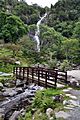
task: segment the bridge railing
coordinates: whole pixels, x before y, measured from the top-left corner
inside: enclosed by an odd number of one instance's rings
[[[67,84],[67,72],[63,72],[58,70],[50,69],[48,69],[40,67],[15,67],[13,73],[15,74],[16,78],[16,79],[25,80],[26,80],[26,84],[33,83],[37,83],[35,84],[41,85],[47,88],[48,87],[56,87],[57,85],[57,83]]]

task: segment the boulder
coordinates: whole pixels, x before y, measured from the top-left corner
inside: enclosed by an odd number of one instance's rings
[[[4,87],[2,83],[0,81],[0,88],[3,88]]]
[[[53,114],[54,116],[54,112],[52,108],[48,108],[46,111],[46,114],[50,120],[51,116],[52,117]]]
[[[53,96],[52,99],[55,101],[59,102],[63,102],[64,98],[63,95],[55,95],[57,96]]]
[[[7,97],[10,96],[11,97],[17,94],[17,92],[15,88],[6,88],[4,92],[3,91],[3,96]]]
[[[17,79],[16,82],[16,87],[23,86],[24,84],[21,80]]]

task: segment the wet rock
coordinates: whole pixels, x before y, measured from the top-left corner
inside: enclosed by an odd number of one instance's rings
[[[10,83],[4,83],[5,88],[6,87],[10,87]]]
[[[3,88],[4,87],[2,83],[0,81],[0,88]]]
[[[30,90],[35,90],[35,84],[33,84],[28,87]]]
[[[10,118],[8,119],[11,120],[16,120],[21,113],[22,111],[23,113],[23,109],[19,111],[14,111],[14,112]]]
[[[23,92],[23,90],[20,86],[19,88],[16,88],[16,92],[19,94]]]
[[[44,88],[40,86],[33,84],[29,86],[30,91],[31,90],[36,90],[34,91],[39,90],[43,90]]]
[[[16,82],[16,87],[19,87],[24,85],[24,84],[21,80],[17,79]]]
[[[7,97],[10,96],[11,97],[17,94],[17,90],[16,92],[15,88],[7,88],[6,88],[4,93],[3,91],[3,96]]]
[[[71,115],[63,111],[60,111],[55,113],[56,118],[59,118],[68,119],[70,116]]]

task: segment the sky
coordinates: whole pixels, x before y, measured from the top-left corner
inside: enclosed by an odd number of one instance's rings
[[[31,4],[35,4],[36,3],[41,6],[44,7],[46,6],[50,7],[52,3],[53,5],[59,0],[24,0],[30,5]]]

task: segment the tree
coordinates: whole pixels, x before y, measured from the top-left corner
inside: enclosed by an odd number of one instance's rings
[[[75,26],[74,31],[74,35],[73,36],[78,39],[80,39],[80,21],[76,23]]]
[[[13,52],[13,56],[11,56],[15,58],[16,54],[18,54],[19,50],[20,52],[20,48],[19,44],[15,44],[17,45],[13,44],[7,43],[9,44],[5,44],[5,48],[6,48]]]
[[[16,43],[19,39],[21,37],[25,34],[27,33],[27,26],[23,25],[25,24],[20,20],[20,18],[14,15],[11,15],[6,17],[6,21],[3,25],[1,29],[2,31],[1,30],[2,36],[3,40],[4,38],[5,43],[9,42]]]
[[[72,62],[72,63],[76,60],[78,59],[78,55],[79,45],[79,41],[76,39],[68,39],[62,42],[62,47],[61,45],[62,52],[64,55],[66,59],[67,60]]]

